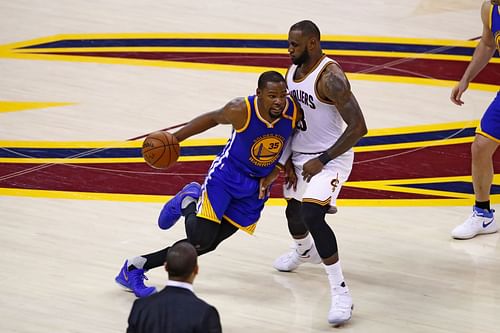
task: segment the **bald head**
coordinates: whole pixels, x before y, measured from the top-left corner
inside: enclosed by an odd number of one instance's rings
[[[190,280],[193,274],[193,272],[197,273],[197,254],[196,250],[192,244],[186,241],[180,241],[173,245],[168,251],[165,264],[166,265],[166,269],[171,280],[184,281]]]

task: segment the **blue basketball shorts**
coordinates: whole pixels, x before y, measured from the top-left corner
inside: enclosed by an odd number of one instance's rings
[[[476,133],[483,135],[499,143],[500,143],[500,90],[495,98],[486,111],[481,119],[480,126],[476,129]]]
[[[197,208],[197,216],[219,223],[224,219],[239,228],[251,234],[255,231],[256,223],[260,216],[268,197],[261,199],[258,198],[259,190],[259,178],[253,178],[243,173],[227,162],[219,164],[215,162],[210,169],[208,174],[202,187],[202,191]]]

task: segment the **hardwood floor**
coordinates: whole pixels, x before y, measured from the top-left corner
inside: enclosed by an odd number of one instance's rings
[[[144,167],[136,153],[141,141],[129,139],[184,122],[201,113],[218,108],[234,97],[253,94],[258,74],[265,68],[286,69],[286,34],[290,25],[308,17],[317,23],[330,47],[326,50],[346,68],[370,129],[365,146],[357,147],[357,164],[339,202],[339,213],[326,218],[337,234],[344,273],[356,304],[351,322],[338,329],[344,332],[496,332],[500,326],[499,233],[464,241],[451,240],[450,231],[468,216],[473,199],[470,189],[470,134],[459,136],[474,126],[495,95],[500,81],[500,61],[496,57],[464,97],[466,104],[460,109],[449,102],[450,88],[465,68],[475,44],[467,40],[481,35],[480,1],[423,0],[408,3],[394,0],[285,2],[215,0],[209,2],[189,1],[49,1],[22,0],[0,3],[0,230],[1,332],[123,332],[134,296],[115,285],[114,278],[126,258],[160,249],[184,236],[182,221],[170,231],[160,231],[155,222],[163,203],[184,183],[203,176],[212,153],[183,156],[175,172],[159,175]],[[238,233],[214,252],[200,258],[200,273],[194,284],[196,293],[220,311],[224,332],[323,332],[335,330],[326,321],[330,300],[327,278],[321,266],[303,265],[294,273],[279,273],[272,268],[272,261],[291,246],[279,191],[276,187],[274,198],[265,209],[254,236]],[[221,126],[195,137],[186,147],[217,147],[229,134],[229,128]],[[500,203],[500,155],[496,155],[492,203]],[[167,274],[160,269],[148,271],[149,283],[162,289]],[[190,44],[209,39],[208,47]],[[253,49],[244,42],[249,40],[257,44]],[[66,159],[81,154],[82,159]],[[233,46],[223,44],[235,39]]]

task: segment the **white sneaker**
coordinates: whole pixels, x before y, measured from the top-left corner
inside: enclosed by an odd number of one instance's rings
[[[282,255],[275,260],[272,266],[279,271],[286,272],[290,272],[298,268],[298,266],[302,264],[307,262],[315,264],[320,264],[322,261],[313,243],[313,245],[310,250],[305,251],[302,255],[298,253],[295,247],[289,252]]]
[[[346,322],[351,319],[353,307],[352,297],[347,287],[343,287],[339,286],[332,290],[332,301],[330,309],[328,315],[328,322],[332,325],[337,326],[342,324]]]
[[[479,234],[485,234],[494,233],[498,231],[498,226],[495,221],[494,216],[494,210],[488,211],[484,209],[478,208],[474,206],[471,216],[462,224],[453,229],[451,233],[452,237],[458,239],[469,239],[474,237]]]

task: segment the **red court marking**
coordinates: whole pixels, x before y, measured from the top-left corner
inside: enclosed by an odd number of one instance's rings
[[[211,161],[200,161],[198,162],[179,162],[167,170],[154,170],[144,163],[70,164],[51,164],[49,168],[34,169],[42,165],[32,164],[0,163],[0,187],[86,192],[164,195],[174,195],[187,183],[192,181],[203,182]],[[426,148],[418,150],[397,150],[357,153],[354,167],[349,182],[365,181],[463,176],[470,175],[470,144],[458,144]],[[436,198],[438,197],[387,191],[357,189],[346,187],[342,190],[341,198],[364,199],[387,198]],[[281,178],[271,192],[273,197],[281,197]],[[494,156],[494,164],[496,172],[500,172],[500,152]],[[15,173],[19,174],[14,177],[1,177]],[[391,155],[402,152],[409,152],[402,155]],[[34,171],[22,174],[25,169]]]
[[[363,56],[349,56],[335,55],[331,57],[338,61],[347,73],[369,73],[373,74],[418,77],[458,81],[468,65],[468,61],[410,58]],[[290,64],[289,56],[285,54],[219,53],[171,52],[59,52],[54,53],[50,52],[49,54],[69,55],[79,56],[119,58],[189,62],[246,66],[260,66],[280,68],[287,68]],[[497,85],[500,80],[500,63],[489,63],[483,71],[472,82]],[[432,54],[443,48],[438,48],[432,52],[425,53]]]

